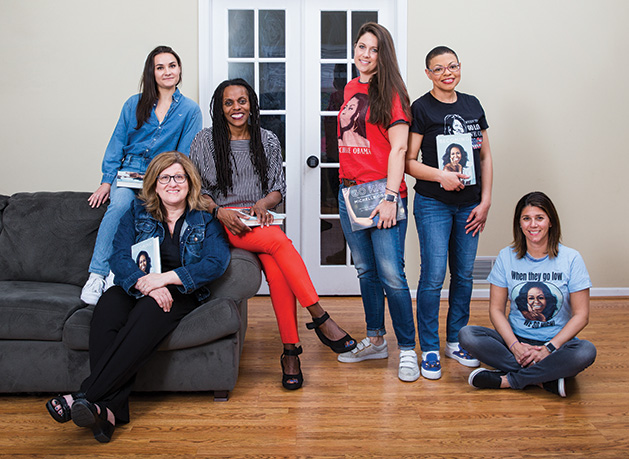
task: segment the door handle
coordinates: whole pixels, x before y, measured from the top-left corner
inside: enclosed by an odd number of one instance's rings
[[[306,163],[310,168],[316,168],[319,164],[319,160],[317,156],[313,155],[312,155],[307,158]]]

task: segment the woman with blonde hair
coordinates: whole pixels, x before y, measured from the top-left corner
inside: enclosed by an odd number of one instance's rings
[[[189,158],[179,152],[166,152],[157,156],[148,167],[141,194],[121,219],[115,238],[111,263],[115,278],[115,285],[103,294],[95,307],[91,324],[89,347],[91,374],[81,383],[80,393],[52,398],[46,405],[51,416],[58,422],[66,422],[72,419],[77,426],[90,428],[98,442],[110,442],[116,424],[129,422],[129,397],[137,371],[157,349],[161,341],[175,329],[184,316],[202,304],[211,295],[207,285],[225,272],[230,260],[229,249],[219,222],[204,210],[199,174]],[[159,237],[162,273],[145,274],[131,256],[131,245],[153,237]]]

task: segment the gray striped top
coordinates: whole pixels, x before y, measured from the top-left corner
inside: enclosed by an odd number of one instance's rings
[[[251,207],[260,199],[264,197],[259,178],[251,161],[249,150],[250,140],[235,140],[231,141],[232,182],[233,186],[226,196],[217,189],[216,168],[214,160],[214,148],[211,128],[206,128],[198,133],[191,146],[190,153],[190,158],[197,167],[202,177],[202,193],[210,196],[219,206]],[[281,145],[276,135],[269,130],[261,129],[262,142],[268,163],[268,192],[279,191],[284,199],[286,191],[285,180],[282,165]]]

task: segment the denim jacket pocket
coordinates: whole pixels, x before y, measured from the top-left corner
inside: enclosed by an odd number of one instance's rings
[[[149,219],[137,219],[135,222],[136,235],[137,233],[139,240],[142,240],[152,236],[152,235],[156,233],[157,225],[156,221]]]
[[[191,263],[198,262],[202,256],[203,244],[205,236],[204,228],[200,227],[192,228],[186,236],[185,242],[186,258],[186,264]]]

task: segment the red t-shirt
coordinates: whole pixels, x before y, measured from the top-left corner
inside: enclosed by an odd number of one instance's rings
[[[337,120],[339,153],[339,177],[362,183],[380,179],[387,177],[388,169],[388,160],[391,148],[388,135],[388,129],[368,122],[369,114],[368,83],[360,83],[358,77],[349,82],[344,88],[344,102],[339,112]],[[396,95],[392,106],[390,126],[402,122],[409,123],[410,121],[403,111],[400,100],[399,95]],[[400,188],[400,196],[405,198],[407,194],[405,181],[403,179]]]

